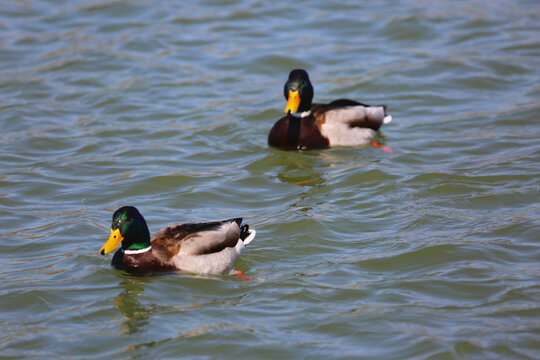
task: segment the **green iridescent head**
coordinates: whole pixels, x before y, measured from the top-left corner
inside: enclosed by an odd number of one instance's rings
[[[150,246],[150,234],[145,220],[138,210],[134,207],[130,206],[125,206],[115,211],[112,218],[111,233],[109,239],[100,250],[101,255],[114,251],[121,243],[122,250],[136,250],[143,249]]]

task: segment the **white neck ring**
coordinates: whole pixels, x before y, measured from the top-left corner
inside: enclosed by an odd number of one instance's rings
[[[151,246],[148,246],[147,248],[136,250],[127,250],[121,249],[124,254],[132,255],[135,254],[139,254],[147,252],[151,250]]]
[[[310,115],[311,114],[311,110],[309,110],[304,112],[291,114],[292,116],[297,117],[298,117],[302,118]]]

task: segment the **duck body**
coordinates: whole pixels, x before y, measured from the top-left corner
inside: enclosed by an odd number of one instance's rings
[[[284,96],[288,101],[285,111],[286,115],[276,122],[270,131],[268,138],[268,144],[273,147],[290,150],[295,149],[322,149],[334,146],[356,146],[368,144],[375,136],[377,132],[382,125],[391,121],[391,116],[386,114],[386,105],[372,106],[347,99],[339,99],[327,104],[312,103],[313,91],[307,72],[298,68],[292,71],[284,88]]]
[[[177,224],[168,226],[149,237],[146,222],[135,207],[123,207],[118,210],[113,217],[113,223],[109,239],[100,251],[101,255],[114,250],[121,242],[122,246],[114,254],[111,265],[116,268],[135,274],[158,273],[178,271],[207,274],[234,274],[234,264],[240,257],[245,247],[255,236],[255,230],[250,230],[247,224],[242,227],[242,218],[237,218],[212,222]]]

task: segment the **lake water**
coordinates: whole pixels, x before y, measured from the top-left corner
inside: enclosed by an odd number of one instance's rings
[[[0,294],[0,358],[130,359],[165,358],[319,359],[333,358],[368,359],[539,359],[540,353],[540,2],[536,1],[256,1],[6,1],[0,8],[0,212],[1,229]],[[138,278],[110,268],[111,257],[97,254],[108,236],[112,212],[122,205],[138,206],[153,232],[171,223],[242,216],[258,233],[236,266],[248,277],[174,275]],[[367,103],[386,104],[395,121],[383,127],[378,139],[395,152],[391,155],[372,147],[290,152],[268,148],[266,134],[284,110],[283,85],[292,68],[306,68],[315,87],[315,101],[323,102],[346,97]]]

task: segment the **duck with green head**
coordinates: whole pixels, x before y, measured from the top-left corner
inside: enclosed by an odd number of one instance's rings
[[[234,274],[233,266],[243,252],[245,245],[249,244],[255,236],[256,232],[247,225],[241,225],[243,219],[239,218],[211,222],[191,223],[170,225],[155,233],[151,237],[146,221],[137,209],[129,205],[116,210],[113,216],[110,237],[100,250],[101,255],[112,252],[120,245],[112,260],[112,266],[132,273],[167,272],[180,270],[194,273],[217,274]]]
[[[321,149],[336,146],[356,146],[369,144],[374,138],[377,132],[382,125],[391,121],[392,117],[386,113],[386,105],[372,106],[347,99],[338,99],[327,104],[313,103],[314,90],[307,72],[302,69],[295,69],[290,72],[288,80],[284,87],[284,96],[287,101],[285,109],[285,116],[276,122],[270,131],[268,138],[268,144],[273,147],[284,149]]]

